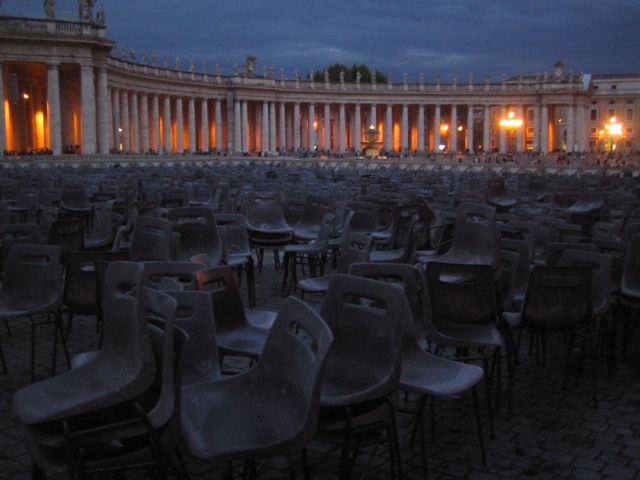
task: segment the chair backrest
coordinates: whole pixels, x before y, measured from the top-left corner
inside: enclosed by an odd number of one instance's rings
[[[222,331],[234,328],[238,326],[244,326],[247,322],[236,279],[236,275],[230,267],[224,265],[215,267],[207,268],[195,272],[195,278],[199,290],[208,292],[211,296],[216,324],[218,331]]]
[[[253,230],[289,229],[289,225],[286,223],[281,200],[279,196],[275,195],[258,195],[255,191],[248,195],[247,206],[247,223],[249,228]]]
[[[612,258],[609,254],[598,253],[591,251],[569,249],[564,252],[560,260],[560,265],[567,266],[586,266],[592,268],[592,283],[591,287],[592,307],[607,307],[609,303],[610,295],[612,288]]]
[[[16,244],[41,244],[41,233],[38,225],[30,224],[10,224],[2,226],[2,230],[1,234],[2,238],[2,255],[3,265],[5,265],[12,246]]]
[[[60,250],[58,246],[34,244],[17,244],[12,246],[5,265],[2,286],[2,294],[4,298],[13,298],[25,301],[32,298],[34,305],[59,302],[62,291],[61,286],[60,263]]]
[[[504,310],[511,311],[516,290],[517,284],[517,279],[519,263],[519,253],[509,250],[501,250],[501,274],[499,280],[499,288],[498,293]]]
[[[532,269],[522,311],[522,321],[539,326],[559,329],[564,328],[571,328],[590,321],[592,309],[591,302],[591,288],[592,280],[591,267],[561,266],[536,266]]]
[[[193,291],[174,291],[166,293],[174,298],[177,303],[175,319],[175,324],[181,328],[190,336],[182,358],[182,375],[184,384],[188,384],[219,379],[221,374],[216,339],[216,328],[211,297],[207,292]]]
[[[511,251],[518,254],[518,263],[515,281],[515,291],[524,294],[529,277],[532,261],[531,256],[530,243],[525,240],[501,238],[500,245],[502,250]]]
[[[565,251],[570,250],[579,250],[595,252],[597,247],[593,244],[587,243],[573,243],[551,242],[546,245],[545,254],[545,265],[551,266],[558,265]]]
[[[369,260],[369,256],[373,240],[371,236],[363,234],[349,233],[346,238],[344,243],[340,249],[340,255],[336,270],[340,273],[349,273],[349,269],[352,264],[366,262]]]
[[[496,246],[497,232],[495,228],[495,209],[490,206],[472,203],[464,203],[459,205],[454,230],[453,239],[450,251],[465,252],[467,256],[472,255],[474,259],[477,259],[477,263],[482,263],[494,265],[498,259],[496,257]]]
[[[624,268],[622,279],[622,291],[634,290],[637,291],[640,289],[640,234],[635,234],[630,240],[628,253]]]
[[[196,271],[206,268],[201,264],[184,261],[186,262],[177,261],[148,261],[142,262],[144,269],[141,282],[144,287],[159,288],[164,278],[171,278],[180,284],[183,290],[196,290],[197,286],[194,275]]]
[[[146,260],[153,261],[165,261],[171,259],[173,226],[171,222],[165,219],[147,216],[139,216],[136,222],[130,248],[131,259],[138,261]]]
[[[599,253],[603,253],[612,257],[612,291],[619,291],[621,287],[622,278],[626,261],[630,246],[629,243],[619,241],[611,240],[594,239],[593,242],[596,246]]]
[[[429,262],[426,271],[427,284],[430,301],[431,315],[436,328],[442,327],[442,322],[464,323],[473,324],[494,324],[497,320],[496,295],[491,265],[455,264],[436,262]]]
[[[355,212],[351,222],[350,230],[355,233],[372,233],[378,229],[379,213],[379,208],[377,204],[373,202],[357,201],[347,202],[347,208],[352,210]]]
[[[321,310],[321,315],[331,329],[334,339],[324,376],[331,379],[330,383],[339,385],[338,391],[330,392],[325,387],[322,394],[336,397],[340,404],[364,401],[379,398],[393,391],[396,387],[400,372],[400,350],[402,327],[402,317],[406,312],[406,296],[401,288],[373,280],[337,273],[330,282]]]
[[[220,263],[223,254],[221,241],[215,218],[215,213],[213,209],[209,207],[185,207],[181,208],[175,208],[170,210],[168,216],[173,225],[173,231],[180,234],[180,239],[178,257],[179,260],[188,260],[193,256],[200,253],[207,253],[211,259],[212,263],[216,264]]]
[[[70,254],[80,252],[84,246],[84,233],[82,220],[77,219],[69,220],[56,220],[50,227],[47,244],[60,246],[61,252],[61,258],[64,263]]]
[[[249,237],[247,232],[246,225],[230,224],[221,227],[220,232],[224,251],[223,258],[226,262],[232,255],[251,256],[251,248],[249,242]]]

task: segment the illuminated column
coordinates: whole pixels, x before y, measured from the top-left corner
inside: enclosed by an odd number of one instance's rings
[[[195,99],[189,96],[187,108],[188,128],[188,140],[189,138],[188,152],[191,153],[195,152],[196,148],[196,129],[195,106]]]
[[[483,125],[483,152],[489,152],[490,150],[490,106],[486,104],[484,108]]]
[[[499,153],[503,154],[506,153],[506,130],[504,127],[500,127],[499,136]],[[500,107],[500,120],[507,119],[507,107],[504,105]]]
[[[209,118],[208,103],[208,99],[205,98],[201,100],[201,129],[202,133],[201,138],[202,139],[201,148],[203,152],[208,152],[210,147],[210,127]],[[216,128],[216,134],[217,132],[217,126]]]
[[[279,130],[280,136],[279,141],[279,145],[281,149],[286,149],[286,106],[285,102],[280,102],[279,107]]]
[[[420,104],[418,107],[417,128],[417,151],[422,153],[425,149],[425,143],[424,132],[425,128],[424,117],[424,105]]]
[[[130,118],[129,103],[128,92],[123,89],[120,93],[120,111],[122,134],[122,138],[123,150],[128,153],[130,150]]]
[[[244,152],[249,152],[249,142],[248,119],[248,103],[247,99],[242,101],[241,124],[242,150]]]
[[[522,125],[517,129],[517,137],[516,152],[523,152],[523,131],[525,127],[525,122],[523,121]],[[516,108],[516,118],[520,120],[524,120],[523,116],[523,109],[521,105]]]
[[[157,94],[153,94],[151,99],[152,105],[152,122],[151,129],[153,136],[153,148],[157,153],[159,152],[161,143],[160,140],[159,117],[160,119],[159,110],[159,98]]]
[[[407,151],[409,146],[408,140],[409,138],[409,130],[408,109],[408,105],[402,105],[401,134],[401,151]]]
[[[60,155],[62,151],[61,113],[59,77],[59,66],[56,64],[48,64],[48,97],[49,119],[50,147],[54,155]]]
[[[457,126],[458,128],[457,121],[457,105],[453,104],[451,106],[451,116],[449,132],[450,138],[449,152],[455,153],[458,151],[457,134],[458,133]]]
[[[435,105],[434,112],[433,133],[434,131],[434,149],[433,147],[434,152],[441,152],[439,147],[441,143],[440,131],[441,115],[441,105]]]
[[[356,103],[354,107],[355,111],[354,127],[353,138],[353,143],[354,149],[356,153],[361,151],[361,138],[362,134],[361,121],[361,107],[359,103]]]
[[[176,105],[175,109],[176,113],[176,153],[181,155],[184,151],[184,126],[183,103],[183,99],[180,97],[176,97]]]
[[[374,104],[371,104],[370,111],[370,115],[371,119],[370,122],[377,130],[377,110],[375,102]]]
[[[109,100],[108,81],[106,68],[101,67],[97,69],[97,105],[98,113],[97,120],[98,138],[99,154],[108,154],[110,145],[109,124]]]
[[[112,135],[114,139],[114,147],[117,151],[121,151],[121,146],[122,136],[120,131],[121,127],[121,123],[120,104],[120,91],[114,88],[112,91],[112,106],[113,128]]]
[[[235,99],[234,104],[234,141],[233,148],[235,152],[240,152],[242,149],[242,131],[241,106],[242,102],[238,99]]]
[[[223,136],[222,111],[221,100],[216,98],[215,107],[215,127],[216,141],[215,139],[216,150],[220,151],[225,150],[224,146],[222,144],[223,140]]]
[[[586,107],[582,106],[578,106],[576,112],[576,141],[577,151],[583,152],[587,150],[588,141],[587,140],[587,132],[588,126],[586,122],[587,114]]]
[[[142,93],[140,97],[140,125],[141,149],[142,153],[148,153],[150,148],[149,127],[148,95],[146,93]]]
[[[164,154],[169,153],[173,151],[172,144],[172,139],[171,132],[172,128],[171,119],[171,101],[169,96],[164,96],[163,115],[163,120]]]
[[[138,96],[135,91],[131,93],[130,105],[131,117],[131,125],[130,125],[132,136],[132,140],[131,149],[133,153],[139,153],[139,126],[138,103]]]
[[[540,111],[538,106],[535,105],[530,107],[533,111],[533,123],[531,126],[527,120],[526,125],[528,127],[532,127],[533,129],[532,147],[534,152],[539,149],[540,139]]]
[[[111,88],[112,89],[108,89],[108,104],[109,108],[108,115],[108,128],[109,138],[108,137],[109,147],[108,145],[109,151],[115,148],[115,141],[113,133],[115,129],[114,120],[114,108],[113,97],[115,89]]]
[[[4,152],[7,148],[6,126],[5,121],[5,102],[4,85],[3,66],[0,62],[0,98],[2,101],[2,109],[0,112],[0,156],[4,154]]]
[[[344,153],[346,149],[346,125],[345,104],[340,102],[339,107],[339,126],[338,124],[339,132],[339,152]]]
[[[469,104],[467,114],[467,127],[466,125],[467,140],[466,140],[468,152],[473,152],[474,148],[473,141],[474,143],[473,130],[473,122],[474,114],[473,106]]]
[[[309,124],[309,149],[313,149],[316,144],[316,131],[314,126],[315,118],[315,107],[313,103],[310,103],[308,112]]]
[[[392,121],[393,113],[392,105],[387,103],[386,110],[385,120],[384,137],[384,149],[387,151],[391,151],[393,148],[393,144],[392,142],[393,138],[392,131],[393,125]]]
[[[269,151],[276,151],[277,148],[276,143],[276,106],[275,102],[270,102],[269,105]]]
[[[573,105],[568,105],[566,109],[567,113],[567,118],[566,120],[567,124],[566,129],[567,127],[567,150],[572,152],[575,148],[575,109]]]
[[[82,154],[96,154],[96,103],[93,68],[91,65],[81,65],[80,70],[82,122]]]
[[[293,119],[294,141],[294,150],[300,149],[301,142],[300,125],[300,106],[299,102],[295,102],[294,105]]]
[[[540,122],[540,143],[539,147],[541,152],[546,153],[549,151],[549,129],[548,125],[549,121],[549,111],[547,105],[542,105],[541,109]]]
[[[269,140],[269,110],[268,101],[263,101],[262,105],[262,109],[261,114],[262,112],[261,131],[261,148],[263,152],[270,150],[268,146]]]
[[[330,104],[325,102],[324,109],[324,148],[327,150],[331,150],[331,130],[330,115],[331,115],[330,108]]]

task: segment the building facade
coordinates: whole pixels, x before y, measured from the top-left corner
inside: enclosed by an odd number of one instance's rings
[[[256,75],[253,58],[242,68],[236,67],[232,75],[222,75],[217,65],[214,72],[175,61],[114,51],[114,43],[107,38],[104,26],[92,20],[83,22],[0,17],[0,93],[3,99],[4,115],[0,115],[0,153],[50,150],[54,154],[70,153],[93,154],[117,153],[272,152],[287,150],[329,150],[336,153],[361,152],[364,131],[373,126],[378,130],[384,151],[428,153],[477,151],[520,152],[635,150],[640,143],[640,75],[589,75],[566,73],[559,61],[551,74],[491,80],[460,79],[410,82],[405,74],[400,83],[353,83],[305,80],[295,73],[291,79],[266,68],[263,75]]]

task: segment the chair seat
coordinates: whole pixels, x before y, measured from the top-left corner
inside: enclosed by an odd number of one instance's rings
[[[358,365],[358,369],[355,370],[344,364],[341,359],[328,358],[321,389],[320,407],[339,407],[347,405],[351,405],[377,396],[376,392],[371,390],[371,386],[379,384],[379,372],[375,367],[367,368],[362,365]],[[340,363],[340,366],[332,365],[332,363]]]
[[[257,358],[261,355],[268,333],[265,329],[260,328],[249,325],[243,328],[235,328],[227,331],[219,330],[216,337],[219,347],[225,354],[232,355],[249,356]]]
[[[40,298],[23,296],[25,297],[5,298],[0,299],[0,318],[8,318],[32,315],[39,313],[50,311],[58,306],[58,298]]]
[[[502,318],[512,327],[516,327],[520,325],[521,319],[521,313],[519,312],[503,312],[502,314]]]
[[[447,396],[460,394],[483,380],[484,376],[484,370],[478,366],[450,360],[421,351],[416,348],[408,352],[403,352],[401,374],[399,383],[401,389],[421,394],[440,396]]]
[[[308,278],[298,281],[297,287],[306,292],[311,292],[318,293],[325,292],[328,288],[329,284],[331,280],[335,274],[335,272],[330,273],[321,277]]]
[[[287,253],[313,254],[323,253],[321,252],[324,250],[321,245],[314,242],[312,243],[304,244],[300,244],[286,245],[284,248],[284,252]]]
[[[253,377],[251,383],[245,379],[246,374],[242,374],[213,382],[185,385],[182,392],[182,414],[181,418],[183,435],[187,449],[195,457],[208,460],[219,460],[252,457],[268,457],[273,451],[282,454],[287,445],[276,439],[293,438],[296,433],[293,426],[303,423],[296,417],[299,413],[292,395],[281,395],[281,385]],[[252,392],[259,392],[260,401],[256,402],[254,396],[246,394],[249,382]]]
[[[262,310],[249,309],[245,311],[245,316],[249,324],[262,330],[269,330],[272,326],[274,321],[277,316],[277,312]]]
[[[75,369],[90,362],[98,356],[100,352],[98,351],[87,351],[89,352],[84,352],[74,355],[71,360],[71,365],[70,369]]]
[[[462,323],[450,322],[438,322],[438,331],[443,335],[453,340],[453,344],[459,343],[462,346],[499,347],[503,347],[503,339],[500,333],[494,325],[483,325]]]
[[[398,248],[400,249],[380,250],[375,250],[370,253],[370,262],[391,263],[396,263],[403,259],[405,252],[405,248]]]

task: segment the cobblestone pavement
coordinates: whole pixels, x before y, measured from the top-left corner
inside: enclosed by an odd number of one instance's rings
[[[431,479],[471,479],[480,480],[503,479],[640,479],[640,356],[637,352],[638,338],[633,338],[631,352],[613,379],[609,380],[601,359],[598,374],[598,408],[593,408],[588,371],[584,373],[578,386],[563,390],[562,385],[565,346],[562,337],[550,339],[546,368],[536,367],[535,357],[522,348],[516,375],[512,412],[507,414],[504,401],[495,416],[495,439],[489,441],[487,421],[483,425],[487,447],[488,467],[482,467],[470,396],[437,400],[435,407],[435,438],[429,437],[428,454]],[[0,326],[9,373],[0,375],[0,479],[30,479],[30,459],[24,443],[24,431],[12,414],[11,399],[14,392],[29,383],[29,327],[26,321],[19,319],[11,322],[12,336],[8,336],[4,324]],[[418,441],[412,446],[410,440],[414,417],[402,413],[398,419],[404,478],[416,479],[422,478]],[[336,479],[339,452],[326,444],[313,443],[308,454],[312,479],[317,480]],[[281,272],[269,264],[257,278],[258,308],[277,310],[283,299],[280,289]],[[388,449],[380,448],[363,452],[357,460],[353,478],[389,479]],[[95,320],[80,316],[75,322],[70,339],[70,350],[74,353],[91,349],[95,343]],[[41,327],[37,339],[37,371],[41,379],[49,375],[52,327]],[[221,478],[221,468],[186,457],[191,478]],[[285,463],[275,458],[261,470],[260,478],[286,478]],[[318,307],[322,299],[309,297],[309,302]],[[412,398],[401,400],[411,406]],[[140,473],[126,478],[143,478]],[[243,366],[238,361],[230,367]]]

